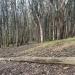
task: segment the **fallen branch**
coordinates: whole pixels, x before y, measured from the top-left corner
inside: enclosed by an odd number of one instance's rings
[[[0,61],[8,61],[21,62],[26,62],[35,63],[39,63],[44,64],[42,63],[47,64],[53,64],[51,63],[56,64],[70,64],[75,65],[75,57],[32,57],[28,56],[26,57],[22,56],[20,57],[16,57],[4,58],[0,58]]]

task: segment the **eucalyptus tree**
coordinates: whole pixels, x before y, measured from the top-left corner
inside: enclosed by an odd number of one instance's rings
[[[0,0],[0,47],[5,46],[10,46],[8,45],[13,44],[13,46],[18,46],[23,45],[31,41],[43,42],[49,40],[55,40],[71,37],[75,36],[75,21],[74,23],[75,17],[75,0]]]
[[[43,1],[35,0],[30,0],[32,1],[29,0],[29,4],[31,11],[32,17],[33,15],[33,21],[37,28],[38,35],[37,33],[38,36],[37,36],[40,40],[42,43],[44,39],[44,10],[42,9],[44,9],[43,5]]]

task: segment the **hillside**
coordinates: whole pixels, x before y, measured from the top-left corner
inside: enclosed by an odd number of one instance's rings
[[[10,48],[8,48],[0,49],[0,57],[8,57],[15,56],[13,57],[18,56],[40,56],[44,57],[42,56],[46,57],[44,56],[49,57],[49,56],[53,57],[58,56],[56,57],[69,56],[75,56],[75,38],[68,38],[70,39],[65,39],[61,40],[53,41],[42,43],[36,44],[32,44],[18,47]],[[35,63],[19,62],[10,62],[6,61],[8,62],[0,62],[0,75],[75,75],[75,65],[69,65],[53,64],[41,64]]]
[[[75,54],[75,38],[68,38],[70,39],[66,39],[53,41],[43,43],[35,44],[31,44],[18,47],[7,48],[3,48],[3,50],[1,47],[0,52],[0,57],[5,57],[18,56],[45,56],[43,57],[47,56],[45,57],[52,56],[58,56],[56,57],[65,56],[75,56],[74,52]]]

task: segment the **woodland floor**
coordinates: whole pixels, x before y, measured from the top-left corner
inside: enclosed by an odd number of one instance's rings
[[[75,54],[75,38],[71,38],[67,39],[55,41],[46,42],[41,44],[40,43],[38,44],[31,44],[23,46],[11,48],[1,48],[0,51],[0,57],[9,57],[24,56],[35,56],[50,57],[63,57],[61,56],[65,57],[66,55],[66,57],[73,56],[74,58]],[[44,64],[32,63],[22,62],[24,63],[20,62],[0,62],[0,75],[75,75],[75,65],[69,65],[53,64]]]

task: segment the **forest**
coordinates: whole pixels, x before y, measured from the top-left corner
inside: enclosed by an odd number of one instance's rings
[[[75,35],[75,0],[0,0],[0,47],[9,47],[10,45],[17,46],[28,44],[30,42],[39,42],[37,43],[41,42],[42,44],[42,42],[55,40],[64,39],[70,37],[74,37]]]
[[[75,75],[75,0],[0,0],[0,75]]]

